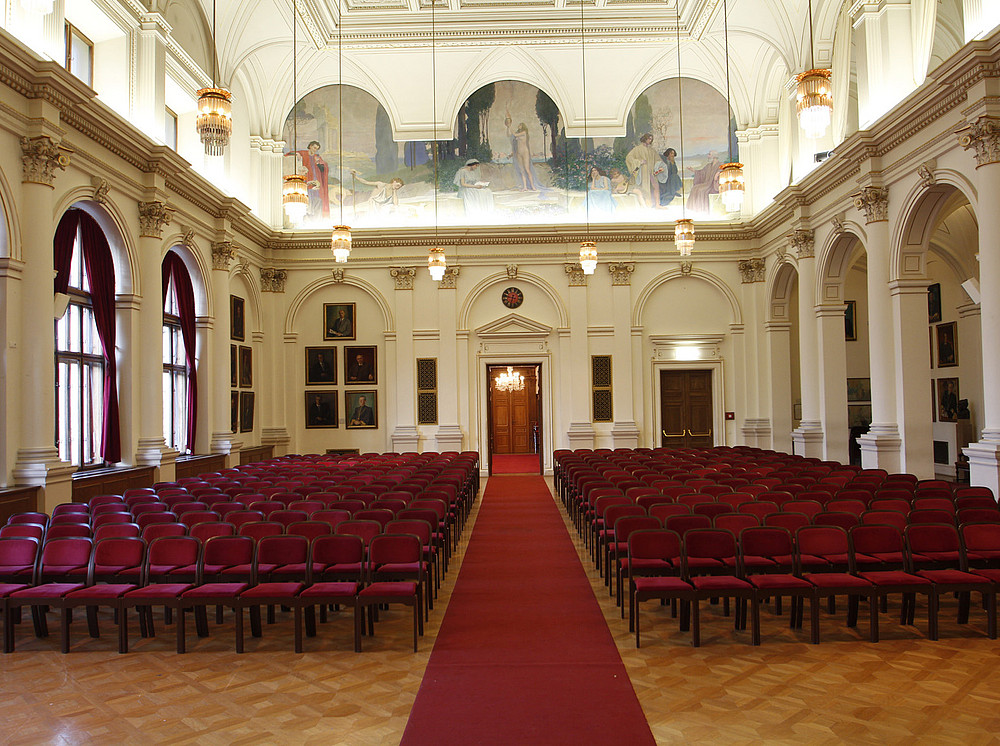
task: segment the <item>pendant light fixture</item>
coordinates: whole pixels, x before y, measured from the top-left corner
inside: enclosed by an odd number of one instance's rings
[[[524,376],[514,371],[512,366],[507,366],[505,371],[496,376],[494,385],[496,390],[507,393],[518,391],[523,391],[525,382]]]
[[[816,69],[814,57],[813,23],[811,1],[808,0],[808,14],[810,41],[810,69],[797,76],[796,108],[800,124],[806,136],[811,139],[817,139],[823,136],[832,119],[833,104],[831,80],[832,71],[828,69]]]
[[[340,219],[340,224],[334,227],[331,236],[331,249],[336,263],[346,263],[350,254],[352,245],[351,227],[344,225],[343,212],[343,201],[344,197],[343,182],[343,77],[342,56],[342,30],[344,21],[343,2],[338,2],[338,158],[339,209]]]
[[[433,162],[434,184],[434,244],[428,254],[428,271],[433,281],[440,282],[444,277],[447,262],[444,248],[438,244],[438,164],[438,147],[436,127],[436,117],[437,113],[436,100],[436,19],[435,14],[436,0],[431,0],[431,52],[432,92]]]
[[[580,244],[579,261],[584,275],[594,275],[598,261],[598,256],[595,242],[590,237],[590,223],[589,219],[590,207],[590,169],[588,162],[587,107],[586,59],[585,52],[584,2],[580,1],[581,37],[582,102],[583,114],[583,164],[586,171],[585,182],[586,186],[585,203],[586,239]]]
[[[732,144],[733,138],[733,119],[730,95],[730,79],[728,33],[728,13],[727,0],[724,0],[723,5],[726,70],[727,118],[727,138],[729,161],[720,167],[719,184],[719,190],[720,196],[727,212],[735,213],[740,211],[744,200],[745,184],[743,164],[734,160]]]
[[[198,89],[198,113],[196,119],[196,129],[204,146],[206,156],[222,156],[232,133],[232,119],[231,94],[228,90],[217,86],[216,2],[213,0],[212,25],[212,87]]]
[[[681,194],[682,218],[677,220],[675,224],[675,245],[681,256],[691,256],[695,241],[695,233],[694,224],[691,219],[686,218],[686,200],[683,185],[683,176],[685,171],[684,156],[683,106],[680,43],[680,15],[678,6],[676,26],[678,91],[679,124],[680,136],[680,170],[682,182]]]
[[[292,92],[293,106],[292,110],[293,124],[292,161],[295,172],[283,177],[282,202],[286,214],[290,222],[295,225],[301,222],[307,212],[308,202],[308,196],[307,187],[304,176],[299,173],[296,160],[298,150],[297,127],[298,112],[297,81],[297,4],[298,0],[293,0],[292,28],[293,32],[293,65]]]

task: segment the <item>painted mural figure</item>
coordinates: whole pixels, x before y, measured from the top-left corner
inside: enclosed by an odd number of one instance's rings
[[[709,195],[719,193],[719,171],[720,163],[717,152],[713,150],[710,153],[708,162],[699,169],[688,167],[688,171],[692,172],[693,176],[692,188],[688,200],[688,205],[693,212],[708,213],[710,209],[710,202]]]
[[[646,133],[640,139],[639,144],[632,148],[626,156],[626,165],[636,185],[643,195],[644,201],[647,206],[656,206],[659,202],[659,187],[655,177],[654,172],[659,162],[659,156],[652,147],[653,139],[652,134]]]
[[[630,195],[635,198],[637,207],[644,209],[646,206],[642,192],[630,179],[617,168],[613,168],[609,170],[609,176],[612,188],[612,193],[617,196]]]
[[[588,183],[587,201],[588,209],[598,213],[608,214],[615,210],[615,205],[612,193],[612,186],[609,178],[598,166],[591,167]]]
[[[292,156],[298,155],[301,159],[305,172],[304,177],[306,181],[309,203],[306,217],[316,219],[329,219],[330,214],[329,203],[329,192],[328,169],[327,162],[318,154],[322,144],[314,140],[308,143],[307,150],[301,150],[286,154]]]
[[[678,172],[678,168],[675,161],[676,155],[676,150],[668,147],[663,153],[661,162],[654,174],[659,184],[659,206],[668,206],[674,198],[681,194],[683,187],[683,182]]]
[[[489,189],[489,182],[480,180],[480,162],[476,159],[470,159],[456,172],[453,182],[458,188],[459,195],[462,200],[466,216],[471,217],[486,215],[492,212],[494,207],[493,191]]]
[[[528,129],[526,123],[521,122],[515,130],[511,131],[512,119],[508,111],[504,121],[507,133],[511,140],[511,157],[519,184],[522,191],[537,191],[538,187],[535,181],[532,167]]]
[[[389,211],[399,206],[399,199],[398,195],[399,189],[405,184],[401,178],[394,178],[387,182],[364,180],[357,171],[353,170],[351,172],[358,182],[375,188],[370,194],[367,203],[370,214],[385,211]]]

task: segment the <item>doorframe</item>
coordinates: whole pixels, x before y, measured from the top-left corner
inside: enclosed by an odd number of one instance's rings
[[[652,409],[648,420],[656,428],[650,433],[652,446],[657,449],[662,444],[660,434],[662,430],[660,372],[666,370],[676,371],[683,370],[711,370],[713,421],[713,446],[726,444],[724,398],[724,362],[718,360],[676,361],[653,361],[652,366]]]
[[[552,429],[552,357],[550,353],[536,354],[510,352],[501,354],[478,354],[476,359],[478,384],[476,388],[477,427],[479,434],[480,474],[488,476],[490,465],[488,390],[490,384],[488,372],[490,365],[539,366],[542,381],[540,390],[542,400],[540,409],[542,422],[541,430],[543,465],[543,474],[548,475],[552,473],[552,452],[554,448],[554,433]]]

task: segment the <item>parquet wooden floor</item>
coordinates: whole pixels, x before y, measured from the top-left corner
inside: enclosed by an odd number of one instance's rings
[[[35,641],[28,622],[18,627],[17,653],[0,657],[0,744],[234,744],[267,743],[377,745],[399,743],[465,550],[463,541],[416,655],[410,652],[410,627],[406,609],[385,615],[360,656],[352,652],[348,619],[331,619],[300,655],[293,654],[290,623],[266,627],[262,639],[247,638],[247,654],[233,653],[232,625],[212,626],[211,638],[197,639],[189,625],[189,654],[175,655],[173,631],[158,627],[158,638],[141,640],[133,617],[131,653],[118,656],[110,618],[102,615],[102,640],[90,640],[81,613],[74,624],[72,653],[59,654],[55,614],[51,619],[52,638]],[[809,646],[804,633],[787,629],[787,618],[762,613],[763,646],[751,648],[747,633],[733,633],[730,619],[704,605],[702,648],[695,649],[666,612],[646,604],[642,647],[638,651],[600,577],[585,562],[591,582],[658,743],[983,744],[1000,741],[1000,642],[986,639],[984,617],[974,609],[970,625],[957,626],[953,602],[943,608],[940,642],[925,640],[922,602],[918,604],[917,627],[900,627],[890,615],[882,615],[882,642],[872,645],[843,625],[843,615],[822,618],[823,644]]]

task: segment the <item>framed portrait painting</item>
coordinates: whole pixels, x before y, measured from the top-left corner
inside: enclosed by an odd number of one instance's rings
[[[337,428],[339,424],[338,391],[306,391],[305,396],[305,420],[307,429],[324,428]]]
[[[356,304],[352,303],[345,304],[324,304],[324,315],[323,340],[356,340]]]
[[[243,298],[231,294],[230,302],[231,339],[238,341],[245,341],[245,302]]]
[[[941,368],[946,367],[953,367],[958,365],[957,337],[957,322],[948,322],[936,325],[937,343],[937,367]]]
[[[235,433],[239,431],[240,401],[240,392],[236,391],[231,391],[231,432]]]
[[[230,371],[231,375],[231,388],[238,388],[238,345],[231,345]]]
[[[345,391],[345,405],[346,429],[377,428],[377,392],[373,390],[366,390],[362,391]]]
[[[337,347],[306,347],[306,385],[329,385],[337,383]]]
[[[254,425],[254,392],[243,391],[239,392],[240,400],[240,432],[252,432]]]
[[[852,428],[857,427],[863,428],[870,425],[872,418],[872,409],[870,404],[865,404],[861,405],[848,405],[848,426]]]
[[[847,400],[850,402],[866,402],[871,401],[871,383],[870,378],[847,378]]]
[[[959,378],[939,378],[937,381],[937,391],[938,421],[943,422],[956,422],[959,403]]]
[[[247,346],[239,346],[239,386],[242,388],[251,388],[253,384],[252,363],[252,348]]]
[[[350,385],[365,384],[377,384],[377,348],[373,346],[345,346],[344,350],[345,368],[345,383]]]
[[[940,283],[934,283],[928,287],[928,323],[937,323],[942,320],[941,311],[941,288]]]
[[[853,300],[846,301],[845,320],[845,341],[857,341],[857,323],[856,312],[857,302]]]

